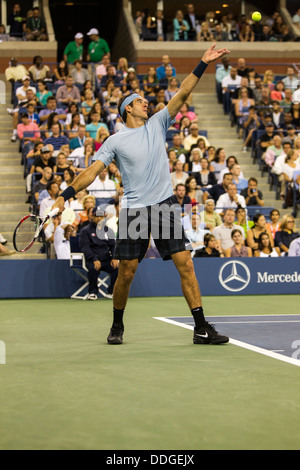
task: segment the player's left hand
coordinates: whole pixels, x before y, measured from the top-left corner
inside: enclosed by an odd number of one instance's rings
[[[215,50],[216,44],[215,42],[205,53],[202,58],[202,61],[207,63],[207,64],[214,61],[219,59],[225,55],[230,53],[230,51],[226,48]]]

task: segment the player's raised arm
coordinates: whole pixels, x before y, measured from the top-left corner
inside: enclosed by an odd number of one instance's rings
[[[102,161],[98,160],[82,172],[76,177],[72,183],[72,185],[68,186],[58,198],[52,208],[53,209],[58,207],[61,213],[64,209],[64,202],[74,197],[76,193],[88,187],[103,170],[106,167]]]
[[[214,43],[205,53],[202,58],[200,62],[191,74],[186,77],[182,83],[177,93],[173,97],[167,105],[170,115],[172,119],[176,116],[179,111],[181,107],[186,101],[188,97],[195,87],[199,81],[206,68],[209,63],[219,59],[230,52],[229,50],[225,48],[217,50],[215,50],[216,44]]]

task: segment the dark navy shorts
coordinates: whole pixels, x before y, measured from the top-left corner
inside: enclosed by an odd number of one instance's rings
[[[170,198],[160,203],[153,206],[146,206],[142,208],[125,208],[120,211],[118,233],[115,247],[114,258],[121,260],[128,260],[137,259],[140,263],[145,256],[149,247],[151,235],[159,252],[163,260],[169,260],[174,253],[193,250],[190,242],[186,236],[182,225],[181,216],[181,208],[173,204]]]

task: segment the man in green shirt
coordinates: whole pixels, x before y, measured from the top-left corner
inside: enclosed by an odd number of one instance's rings
[[[83,43],[84,35],[80,32],[76,34],[74,38],[75,40],[68,43],[64,51],[64,59],[66,63],[70,64],[74,64],[75,60],[82,60],[83,58]]]
[[[99,32],[96,28],[92,28],[87,34],[90,38],[91,41],[88,47],[88,52],[87,61],[89,62],[96,63],[100,63],[104,54],[108,54],[110,58],[110,49],[107,42],[103,39],[99,37]]]

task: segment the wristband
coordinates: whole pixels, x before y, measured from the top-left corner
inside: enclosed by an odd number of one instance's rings
[[[199,64],[197,66],[192,73],[198,78],[200,79],[203,74],[208,66],[209,65],[201,60]]]
[[[74,197],[76,193],[75,189],[71,186],[69,186],[62,192],[60,196],[64,198],[65,201],[69,200],[69,199]]]

